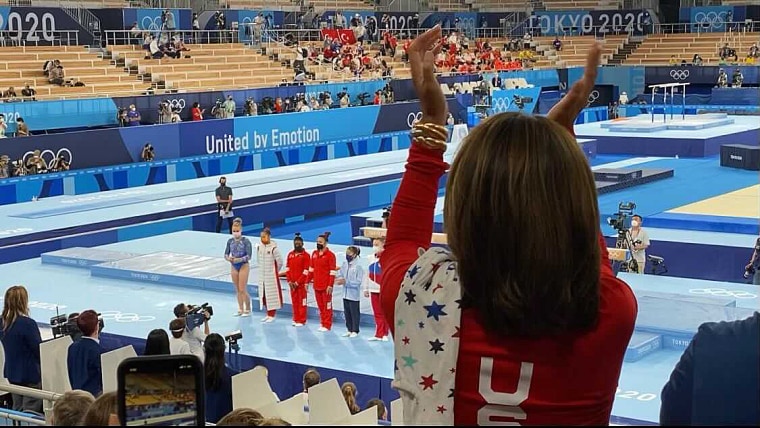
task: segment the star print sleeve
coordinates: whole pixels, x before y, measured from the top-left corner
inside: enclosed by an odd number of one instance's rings
[[[404,274],[419,256],[418,248],[430,248],[430,240],[433,230],[433,220],[440,179],[448,165],[444,162],[442,153],[412,144],[402,181],[392,207],[391,215],[389,219],[385,247],[380,262],[383,267],[383,277],[381,285],[381,300],[384,314],[390,325],[393,333],[394,306]]]

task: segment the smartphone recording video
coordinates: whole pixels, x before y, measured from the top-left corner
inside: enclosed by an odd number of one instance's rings
[[[173,356],[155,356],[131,358],[122,362],[118,369],[118,385],[119,417],[123,426],[184,426],[205,425],[203,374],[203,367],[198,358],[192,355],[175,355]]]

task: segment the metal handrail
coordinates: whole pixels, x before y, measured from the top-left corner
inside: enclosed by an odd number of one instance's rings
[[[8,383],[0,383],[0,391],[7,392],[13,394],[20,395],[37,399],[49,401],[58,401],[62,396],[62,394],[44,390],[15,385]]]
[[[44,419],[40,419],[29,417],[19,413],[0,410],[0,418],[14,421],[31,425],[44,426],[46,425],[46,421]]]

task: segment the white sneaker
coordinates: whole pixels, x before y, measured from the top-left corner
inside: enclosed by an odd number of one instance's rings
[[[323,327],[319,327],[318,330],[320,332],[327,332],[328,330],[328,329],[322,326]]]
[[[270,318],[267,316],[263,318],[259,321],[264,322],[268,322],[266,321]]]
[[[347,332],[343,334],[342,333],[342,337],[348,337],[353,333],[349,332]]]
[[[251,315],[251,313],[249,312],[244,312],[239,316],[244,317],[250,317]]]
[[[294,323],[293,326],[296,327],[301,327],[305,325],[301,323],[300,323]]]
[[[352,332],[351,334],[350,332],[349,338],[354,338],[358,337],[358,333],[354,332]]]
[[[389,341],[388,336],[385,336],[380,339],[384,342],[388,342]]]
[[[378,341],[382,340],[381,338],[373,336],[368,339],[368,341]]]
[[[243,312],[239,311],[235,313],[234,312],[233,317],[239,317],[243,315]]]
[[[264,322],[266,323],[270,323],[274,321],[275,318],[273,317],[267,317]]]

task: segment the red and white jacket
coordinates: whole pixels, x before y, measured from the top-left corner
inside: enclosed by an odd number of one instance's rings
[[[313,282],[314,290],[319,291],[323,291],[333,286],[337,272],[336,255],[327,248],[326,247],[320,255],[320,250],[316,250],[312,253],[311,260],[311,265],[309,269],[309,282]]]
[[[301,286],[306,284],[308,282],[310,271],[310,257],[307,251],[298,252],[294,250],[288,253],[286,263],[288,263],[284,272],[289,283],[296,283]]]

